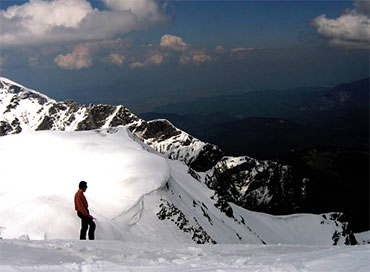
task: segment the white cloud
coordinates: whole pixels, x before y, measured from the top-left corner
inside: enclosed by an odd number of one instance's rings
[[[92,66],[94,58],[106,63],[115,65],[122,66],[126,60],[126,56],[125,53],[132,45],[130,40],[114,39],[116,40],[108,40],[89,42],[81,43],[76,45],[72,48],[72,52],[65,55],[59,55],[53,60],[60,68],[67,69],[79,69],[88,68]]]
[[[171,49],[177,51],[185,51],[190,47],[189,44],[185,43],[182,38],[174,35],[170,35],[166,34],[168,35],[163,35],[161,39],[160,45],[162,48],[166,48]]]
[[[180,58],[179,62],[182,64],[189,64],[187,63],[191,62],[191,57],[188,55],[182,55]]]
[[[190,52],[181,56],[179,60],[180,63],[183,64],[187,64],[191,63],[200,64],[207,62],[209,62],[213,60],[206,52],[205,50],[200,49],[198,50],[193,50]]]
[[[192,59],[194,63],[198,63],[198,64],[207,62],[212,61],[212,58],[206,54],[204,53],[199,53],[194,55],[193,55]]]
[[[98,60],[105,63],[119,66],[123,66],[126,62],[131,68],[140,68],[152,65],[158,65],[162,63],[167,54],[155,49],[141,47],[144,52],[136,51],[137,47],[133,46],[132,41],[128,40],[117,39],[115,40],[108,40],[89,42],[80,43],[71,48],[71,52],[63,55],[61,54],[54,58],[54,62],[62,69],[79,69],[88,68],[93,65],[94,60]]]
[[[370,28],[369,1],[360,1],[358,0],[354,2],[354,9],[348,10],[342,15],[335,19],[328,19],[325,14],[315,18],[312,23],[317,29],[318,33],[329,40],[329,44],[348,48],[359,49],[369,49],[370,37]]]
[[[249,51],[253,51],[255,49],[253,48],[249,48],[240,47],[236,48],[232,48],[231,51],[232,53],[236,53]]]
[[[216,53],[224,53],[225,52],[225,48],[221,45],[218,45],[215,50]]]
[[[32,0],[22,5],[14,5],[5,10],[0,10],[0,22],[1,28],[0,39],[2,47],[19,46],[24,45],[50,43],[59,43],[105,39],[110,39],[117,35],[126,33],[134,30],[146,28],[158,23],[163,22],[166,18],[159,5],[153,0],[139,0],[133,1],[123,0],[119,1],[107,0],[103,1],[112,9],[103,11],[93,8],[87,0]]]
[[[87,43],[86,45],[82,44],[78,46],[72,51],[73,52],[65,55],[58,55],[54,60],[60,68],[66,69],[75,70],[86,68],[88,68],[92,66],[92,59],[90,49],[90,47]]]
[[[141,62],[137,61],[130,64],[131,69],[132,68],[135,69],[144,67],[144,64]]]
[[[102,61],[107,63],[117,65],[121,67],[126,59],[125,55],[117,53],[113,53],[108,56],[102,59]]]
[[[146,62],[154,64],[158,64],[157,65],[163,62],[164,56],[162,54],[158,53],[156,54],[155,54],[146,60]]]
[[[152,65],[157,65],[161,64],[164,60],[164,56],[165,57],[162,53],[157,53],[159,52],[155,53],[149,57],[143,62],[138,61],[134,61],[134,62],[130,64],[130,67],[135,69],[137,68],[141,68],[146,67]]]
[[[142,19],[149,20],[157,21],[162,19],[162,15],[160,7],[156,1],[150,0],[103,0],[106,6],[114,10],[121,11],[127,11],[131,12],[137,16]]]
[[[2,27],[1,36],[1,43],[4,45],[18,44],[31,42],[32,43],[36,43],[37,39],[45,40],[46,39],[55,39],[56,34],[53,35],[53,30],[59,29],[59,35],[65,35],[68,29],[69,31],[76,30],[79,26],[82,20],[94,11],[89,2],[82,0],[55,0],[50,2],[39,0],[34,0],[19,6],[15,5],[10,7],[6,10],[1,10],[0,20]]]

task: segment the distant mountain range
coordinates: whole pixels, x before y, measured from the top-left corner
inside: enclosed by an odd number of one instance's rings
[[[344,83],[334,87],[323,94],[319,96],[313,98],[312,101],[306,101],[304,107],[311,111],[324,111],[359,108],[360,109],[369,109],[369,78],[365,78],[360,80],[348,83]]]
[[[195,101],[173,104],[158,108],[158,112],[143,113],[138,116],[146,120],[161,119],[168,119],[176,126],[205,141],[218,145],[228,154],[237,155],[248,154],[255,157],[269,159],[275,159],[279,155],[288,152],[292,149],[300,149],[315,146],[342,146],[352,148],[367,148],[368,144],[369,104],[369,77],[358,81],[339,85],[331,89],[317,87],[288,90],[252,92],[237,96],[222,96],[200,99]]]
[[[255,91],[237,95],[227,95],[201,98],[193,100],[164,105],[156,108],[151,112],[166,114],[176,114],[184,116],[190,115],[203,116],[212,115],[216,113],[222,113],[237,119],[241,119],[249,117],[259,117],[282,118],[300,121],[305,120],[308,112],[312,113],[318,111],[333,110],[337,110],[356,107],[364,109],[368,108],[369,90],[369,78],[365,78],[354,82],[339,84],[333,88],[321,87],[308,87],[283,90],[267,90]]]
[[[308,87],[306,88],[301,88],[285,90],[265,90],[250,92],[238,95],[227,95],[201,98],[191,101],[187,101],[171,104],[161,106],[153,110],[153,112],[170,114],[191,115],[211,115],[218,112],[226,114],[238,119],[261,116],[265,117],[280,118],[286,118],[296,114],[304,106],[307,101],[311,101],[314,97],[318,97],[323,95],[330,89],[321,87]]]

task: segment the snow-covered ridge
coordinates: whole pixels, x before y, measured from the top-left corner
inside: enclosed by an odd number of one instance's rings
[[[147,122],[132,114],[128,109],[123,106],[97,105],[80,105],[70,100],[58,102],[12,81],[2,77],[0,80],[0,136],[30,131],[47,130],[59,130],[64,131],[87,130],[112,127],[123,125],[128,127],[131,131],[148,144],[165,154],[172,159],[180,159],[190,164],[195,161],[204,149],[212,149],[216,151],[217,147],[204,143],[184,132],[176,128],[166,120]]]
[[[23,86],[23,85],[16,83],[6,78],[2,77],[0,77],[0,90],[4,91],[8,91],[10,93],[16,93],[33,94],[34,97],[40,97],[44,99],[48,102],[56,102],[56,101],[41,93]]]
[[[169,165],[164,158],[154,151],[148,152],[148,147],[136,140],[126,128],[122,127],[117,129],[108,129],[93,131],[70,132],[48,131],[36,132],[0,137],[0,145],[2,172],[2,185],[0,191],[1,213],[0,234],[3,238],[15,238],[26,235],[33,239],[75,238],[79,228],[79,223],[76,217],[73,206],[73,196],[76,191],[79,180],[87,180],[90,186],[88,193],[92,212],[99,219],[100,229],[97,234],[103,239],[111,239],[118,235],[120,226],[115,223],[122,214],[137,204],[143,196],[157,190],[166,184],[170,175]]]
[[[370,231],[364,231],[366,232],[357,233],[356,232],[355,237],[358,243],[361,244],[370,244]]]
[[[282,243],[287,244],[340,245],[353,243],[351,234],[339,219],[337,214],[314,215],[308,214],[300,214],[280,217],[249,211],[230,203],[233,214],[229,216],[217,207],[217,200],[212,198],[214,192],[188,174],[188,167],[182,162],[168,159],[139,140],[125,127],[73,132],[49,131],[30,132],[0,137],[0,164],[2,168],[2,185],[0,189],[0,236],[4,239],[25,237],[31,239],[77,239],[80,222],[74,211],[73,197],[80,180],[87,180],[89,187],[86,194],[91,212],[97,219],[98,226],[96,236],[100,240],[122,240],[136,242],[200,243],[273,244]]]
[[[95,131],[107,141],[111,141],[111,133],[121,135],[114,138],[119,147],[118,137],[134,139],[145,152],[157,150],[157,156],[171,158],[167,162],[170,167],[168,179],[164,186],[152,187],[151,193],[138,194],[123,213],[111,222],[103,215],[102,239],[125,239],[129,236],[136,241],[143,237],[147,240],[192,241],[199,243],[213,242],[222,243],[271,243],[267,235],[258,232],[246,222],[253,213],[247,213],[237,205],[249,208],[267,210],[273,207],[291,206],[304,196],[304,182],[293,180],[288,167],[267,161],[260,161],[247,157],[234,158],[224,157],[222,151],[216,146],[202,142],[174,126],[166,120],[156,120],[148,122],[137,117],[123,106],[99,105],[80,105],[70,100],[59,102],[40,96],[26,88],[3,78],[0,82],[0,137],[0,142],[13,138],[12,134],[32,133],[39,130],[65,131],[70,139],[81,139],[88,142],[83,144],[94,152],[101,153],[98,145],[110,145],[87,135],[96,135]],[[75,175],[68,177],[68,183],[72,180],[94,179],[93,175],[89,176],[89,165],[82,171],[78,162],[72,165],[68,164],[68,159],[73,152],[66,154],[64,160],[59,159],[64,150],[56,149],[54,153],[46,155],[50,160],[46,161],[44,169],[41,163],[33,167],[27,162],[21,165],[17,164],[16,157],[26,151],[29,145],[22,143],[24,149],[18,151],[6,149],[3,154],[8,154],[23,171],[23,166],[30,174],[50,168],[57,172],[55,165],[61,165],[62,171],[74,170]],[[322,215],[318,215],[311,229],[324,234],[325,239],[319,239],[323,244],[344,243],[353,243],[351,233],[347,226],[335,217],[329,219],[330,224],[321,224]],[[100,178],[98,187],[111,177],[109,171],[95,175]],[[113,148],[113,142],[110,148],[114,160],[120,157],[120,149]],[[41,231],[37,237],[49,238],[54,237],[49,231]],[[97,156],[92,172],[105,170],[97,164],[101,159]],[[59,202],[61,210],[70,212],[67,202]],[[116,130],[110,127],[126,126],[132,133],[120,132],[123,128]],[[62,140],[58,133],[42,132],[50,137]],[[38,206],[50,207],[50,203],[46,204],[38,198]],[[110,155],[104,151],[102,158],[110,161]],[[32,149],[28,154],[39,154],[38,149]],[[15,135],[22,142],[26,141],[23,136]],[[30,203],[21,203],[19,207],[28,207]],[[80,159],[82,165],[91,158]],[[33,157],[29,157],[29,162],[39,161]],[[306,243],[306,240],[298,240],[294,243]],[[153,232],[148,232],[148,223],[152,228]],[[12,214],[10,208],[4,216]],[[169,229],[170,231],[163,234],[162,229]],[[53,210],[49,209],[46,214],[53,214]],[[140,174],[145,175],[145,169],[141,169]],[[140,165],[140,159],[132,163]],[[75,135],[72,131],[83,131]],[[40,143],[34,147],[43,148]],[[18,171],[11,167],[14,174]],[[287,241],[284,237],[278,241]],[[126,157],[123,161],[132,160]],[[18,146],[15,142],[10,146]],[[273,232],[277,238],[279,233]],[[36,94],[26,96],[27,93]],[[70,214],[68,218],[75,216]]]

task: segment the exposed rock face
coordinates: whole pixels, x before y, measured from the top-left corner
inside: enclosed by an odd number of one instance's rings
[[[166,200],[161,199],[162,203],[160,205],[160,210],[157,214],[158,220],[169,220],[173,222],[178,228],[184,232],[189,234],[192,240],[198,244],[204,244],[209,243],[216,244],[217,242],[212,239],[205,230],[201,227],[197,221],[196,217],[193,218],[194,224],[190,223],[184,214],[177,208],[172,204]]]
[[[337,245],[341,237],[345,237],[345,244],[348,245],[353,245],[357,244],[356,238],[349,227],[345,217],[343,213],[338,212],[335,212],[327,214],[322,214],[323,220],[320,224],[330,224],[334,222],[337,226],[341,226],[341,231],[335,231],[332,237],[333,243],[333,245]]]
[[[205,183],[226,201],[230,201],[240,206],[250,209],[256,209],[260,211],[271,212],[290,212],[299,206],[300,202],[304,199],[306,186],[306,180],[295,180],[291,172],[291,168],[271,161],[261,161],[248,157],[224,157],[208,172],[205,178]]]

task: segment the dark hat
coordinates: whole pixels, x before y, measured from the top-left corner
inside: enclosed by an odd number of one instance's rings
[[[79,189],[82,189],[87,186],[87,182],[85,181],[80,181],[79,185]]]

